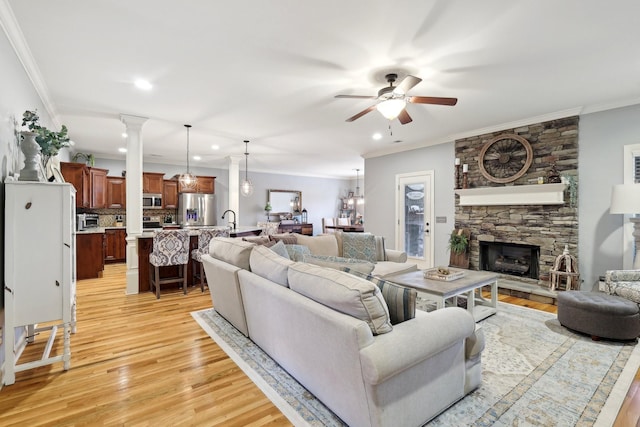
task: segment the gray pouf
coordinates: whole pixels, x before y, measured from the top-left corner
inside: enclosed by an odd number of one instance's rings
[[[591,335],[594,340],[602,338],[625,340],[636,339],[640,334],[640,311],[638,304],[621,297],[599,292],[563,291],[558,293],[558,304],[557,317],[561,325],[576,331]]]

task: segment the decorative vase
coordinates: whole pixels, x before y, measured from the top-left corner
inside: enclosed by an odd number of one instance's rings
[[[41,149],[35,138],[38,133],[27,131],[22,131],[21,133],[22,139],[20,145],[21,150],[25,158],[25,166],[20,172],[19,177],[19,181],[41,181],[43,178],[41,173],[40,158],[40,153]]]

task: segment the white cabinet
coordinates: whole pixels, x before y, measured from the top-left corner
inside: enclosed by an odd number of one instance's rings
[[[16,372],[56,362],[63,362],[65,371],[70,367],[70,334],[75,327],[75,288],[76,284],[75,247],[75,189],[69,184],[26,182],[5,182],[5,283],[4,287],[5,317],[4,337],[5,359],[4,384],[14,384]],[[40,360],[19,364],[18,359],[27,343],[35,339],[35,334],[50,329],[49,339]],[[63,327],[63,354],[53,357],[49,356],[58,327]],[[37,324],[47,322],[49,326],[39,328]]]

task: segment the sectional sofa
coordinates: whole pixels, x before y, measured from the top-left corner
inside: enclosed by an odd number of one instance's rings
[[[291,260],[264,246],[232,238],[214,238],[211,242],[209,255],[203,256],[203,264],[208,281],[214,309],[222,316],[259,346],[338,416],[350,426],[421,426],[481,384],[481,353],[484,347],[484,338],[470,314],[460,308],[447,308],[428,313],[416,309],[413,317],[391,325],[389,309],[377,285],[366,279],[335,269]]]

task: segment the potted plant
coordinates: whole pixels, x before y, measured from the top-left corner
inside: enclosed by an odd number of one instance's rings
[[[463,268],[469,268],[469,249],[470,231],[467,229],[454,229],[450,235],[448,246],[450,253],[450,265]]]
[[[22,126],[27,126],[27,129],[35,135],[35,141],[40,148],[40,159],[44,171],[50,159],[58,154],[60,149],[70,145],[70,140],[67,134],[68,130],[66,126],[62,125],[60,132],[51,131],[45,127],[39,125],[39,117],[36,110],[32,111],[27,110],[23,114]],[[27,138],[23,133],[23,140]]]

